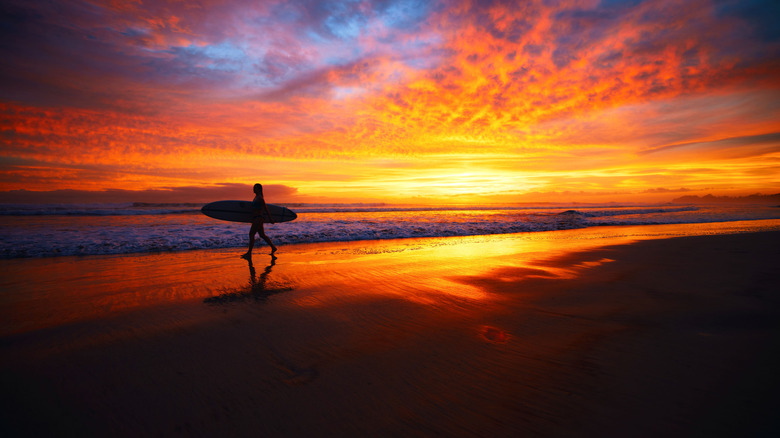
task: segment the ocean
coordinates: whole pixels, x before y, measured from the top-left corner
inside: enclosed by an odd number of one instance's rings
[[[286,206],[299,214],[295,221],[277,224],[266,224],[266,232],[277,246],[305,243],[429,237],[469,236],[562,230],[587,227],[723,222],[780,219],[780,207],[763,205],[594,205],[572,204],[449,206],[365,204],[278,204]],[[226,222],[209,218],[200,212],[201,204],[164,204],[133,203],[129,204],[27,205],[0,204],[0,259],[142,253],[246,247],[249,224]]]

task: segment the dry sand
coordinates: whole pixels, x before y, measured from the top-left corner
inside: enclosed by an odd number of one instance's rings
[[[780,224],[780,220],[710,225],[621,227],[498,236],[306,245],[282,248],[275,259],[257,252],[251,265],[237,257],[241,249],[141,255],[1,261],[0,366],[4,405],[0,417],[3,436],[451,436],[590,436],[597,437],[780,436],[780,269],[780,230]]]

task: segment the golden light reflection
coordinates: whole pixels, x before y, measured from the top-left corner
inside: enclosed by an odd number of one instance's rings
[[[254,270],[232,250],[206,251],[112,257],[68,257],[6,260],[0,284],[5,292],[0,312],[3,322],[2,335],[26,332],[53,326],[118,317],[137,310],[169,312],[166,323],[177,325],[222,314],[214,305],[277,306],[277,310],[293,307],[333,309],[356,302],[373,303],[394,300],[437,308],[450,312],[465,312],[517,297],[528,280],[555,280],[576,278],[588,270],[613,263],[613,259],[591,252],[596,248],[648,239],[761,231],[780,230],[780,219],[722,223],[593,228],[507,235],[372,241],[290,246],[277,253],[278,259],[258,254],[253,257]],[[496,283],[503,283],[501,295],[494,292]]]

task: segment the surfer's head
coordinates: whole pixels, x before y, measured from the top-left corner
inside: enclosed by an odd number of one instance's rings
[[[262,186],[262,185],[258,183],[254,185],[253,190],[254,193],[262,196],[263,191]]]

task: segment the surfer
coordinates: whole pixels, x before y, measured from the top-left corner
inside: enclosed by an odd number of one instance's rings
[[[250,259],[255,240],[255,234],[258,234],[271,248],[272,253],[278,250],[273,244],[268,236],[265,234],[263,224],[263,213],[267,214],[269,219],[270,223],[274,223],[272,217],[264,200],[262,186],[260,183],[254,185],[253,190],[256,195],[252,203],[255,209],[255,215],[249,233],[249,241],[248,250],[242,257],[246,259]]]

